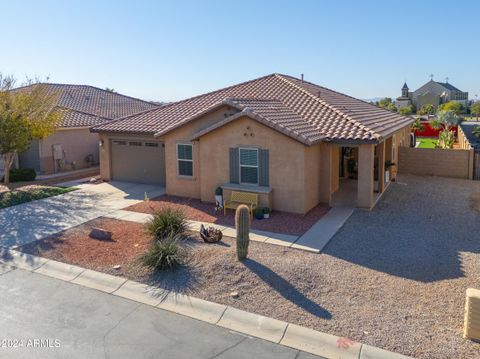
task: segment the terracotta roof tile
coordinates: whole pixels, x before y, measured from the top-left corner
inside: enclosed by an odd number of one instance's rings
[[[94,132],[140,133],[155,135],[162,135],[190,121],[213,106],[229,99],[237,99],[238,105],[251,106],[256,114],[296,135],[306,136],[306,142],[317,142],[320,138],[326,141],[377,141],[412,122],[412,119],[329,89],[285,75],[274,74],[174,103],[139,114],[123,118],[95,127]]]
[[[87,85],[58,84],[50,83],[42,83],[38,85],[45,87],[49,93],[58,92],[59,96],[57,103],[58,107],[75,111],[76,113],[69,114],[62,126],[65,127],[75,127],[74,124],[78,121],[82,127],[84,123],[91,121],[93,126],[106,121],[94,121],[91,116],[89,120],[86,115],[112,120],[144,112],[147,110],[155,109],[161,107],[152,103],[117,93],[108,91],[102,89]],[[15,89],[12,91],[21,91],[36,85],[31,85]],[[83,121],[79,117],[84,117]]]

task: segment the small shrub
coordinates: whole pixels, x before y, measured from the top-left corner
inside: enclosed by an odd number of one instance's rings
[[[30,181],[34,181],[36,177],[36,173],[34,169],[30,168],[21,168],[19,169],[11,169],[10,172],[10,182],[19,182]],[[1,181],[3,182],[4,178],[2,177]]]
[[[147,267],[157,270],[163,271],[166,270],[172,270],[179,266],[184,265],[188,260],[188,251],[185,246],[180,243],[178,239],[170,237],[160,241],[154,241],[146,252],[139,257],[140,263]]]
[[[182,210],[168,207],[153,214],[153,218],[145,225],[148,233],[158,240],[161,240],[168,237],[173,237],[179,234],[183,234],[186,229],[186,225],[185,216]]]

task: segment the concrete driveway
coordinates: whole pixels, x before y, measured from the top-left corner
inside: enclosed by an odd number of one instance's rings
[[[0,357],[17,358],[87,358],[91,359],[102,358],[128,359],[133,358],[234,358],[311,359],[319,357],[276,344],[239,334],[232,331],[115,296],[20,269],[15,269],[2,274],[0,266],[0,328],[2,328],[1,340],[7,340],[7,347],[0,346]],[[35,344],[34,340],[53,347],[27,347],[28,343]],[[23,343],[23,347],[12,348],[8,346],[8,339],[12,345],[16,341]]]
[[[96,184],[80,184],[78,190],[61,195],[10,207],[0,210],[0,246],[9,247],[21,245],[46,237],[60,231],[65,230],[114,211],[142,201],[146,193],[150,198],[158,196],[165,192],[164,188],[158,186],[111,181],[107,183]]]

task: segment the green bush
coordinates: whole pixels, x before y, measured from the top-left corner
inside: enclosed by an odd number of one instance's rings
[[[148,233],[158,240],[161,240],[168,237],[173,237],[180,234],[184,233],[186,229],[186,225],[185,216],[182,210],[168,207],[154,213],[152,219],[145,224]]]
[[[185,246],[180,243],[178,239],[170,237],[160,241],[154,241],[148,250],[143,254],[139,258],[140,263],[147,267],[157,270],[172,270],[179,266],[183,265],[188,261],[189,253]]]
[[[19,182],[30,181],[34,181],[36,177],[36,173],[34,169],[30,168],[21,168],[19,169],[11,169],[10,172],[10,182]],[[3,182],[4,178],[2,177],[1,181]]]

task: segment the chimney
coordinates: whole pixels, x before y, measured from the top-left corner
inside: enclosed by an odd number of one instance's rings
[[[303,83],[304,79],[304,75],[302,72],[301,76],[301,80]]]

